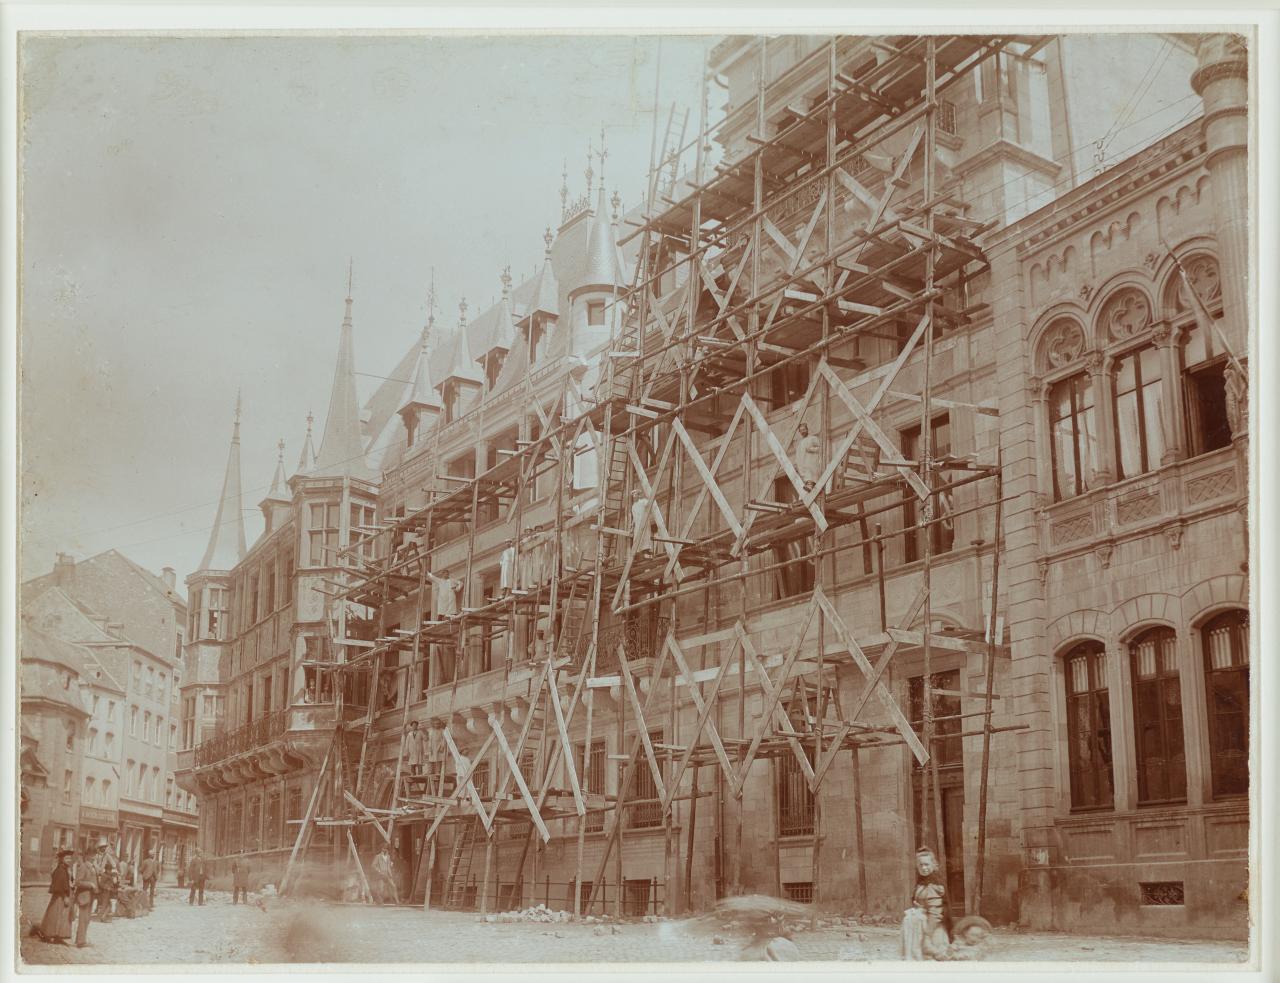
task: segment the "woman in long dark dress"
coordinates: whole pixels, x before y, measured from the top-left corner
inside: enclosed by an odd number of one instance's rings
[[[66,858],[70,855],[70,851],[60,851],[52,874],[49,891],[51,898],[41,923],[33,932],[45,941],[64,944],[72,935],[71,911],[71,896],[72,890],[71,873],[66,863]]]

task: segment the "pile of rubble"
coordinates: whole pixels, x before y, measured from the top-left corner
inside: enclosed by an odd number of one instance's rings
[[[482,916],[482,921],[490,923],[561,923],[573,921],[573,912],[561,910],[554,910],[549,908],[543,903],[520,910],[486,915]]]

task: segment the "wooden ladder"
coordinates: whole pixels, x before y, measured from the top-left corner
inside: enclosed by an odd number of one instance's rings
[[[469,876],[473,853],[473,848],[481,822],[478,816],[462,823],[462,828],[455,839],[449,863],[445,887],[445,908],[455,910],[460,908],[465,895],[466,880]]]

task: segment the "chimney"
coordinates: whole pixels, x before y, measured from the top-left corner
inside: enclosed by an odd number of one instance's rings
[[[55,560],[54,573],[55,583],[61,587],[69,586],[73,582],[76,562],[73,555],[66,553],[58,553]]]
[[[166,566],[162,568],[161,578],[170,592],[176,591],[176,573],[173,567]]]

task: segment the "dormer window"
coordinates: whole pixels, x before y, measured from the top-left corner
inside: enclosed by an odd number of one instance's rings
[[[588,301],[587,306],[587,322],[588,326],[603,326],[605,323],[605,301]]]
[[[495,387],[502,370],[505,360],[505,352],[495,349],[486,357],[485,372],[486,391],[492,391]]]

